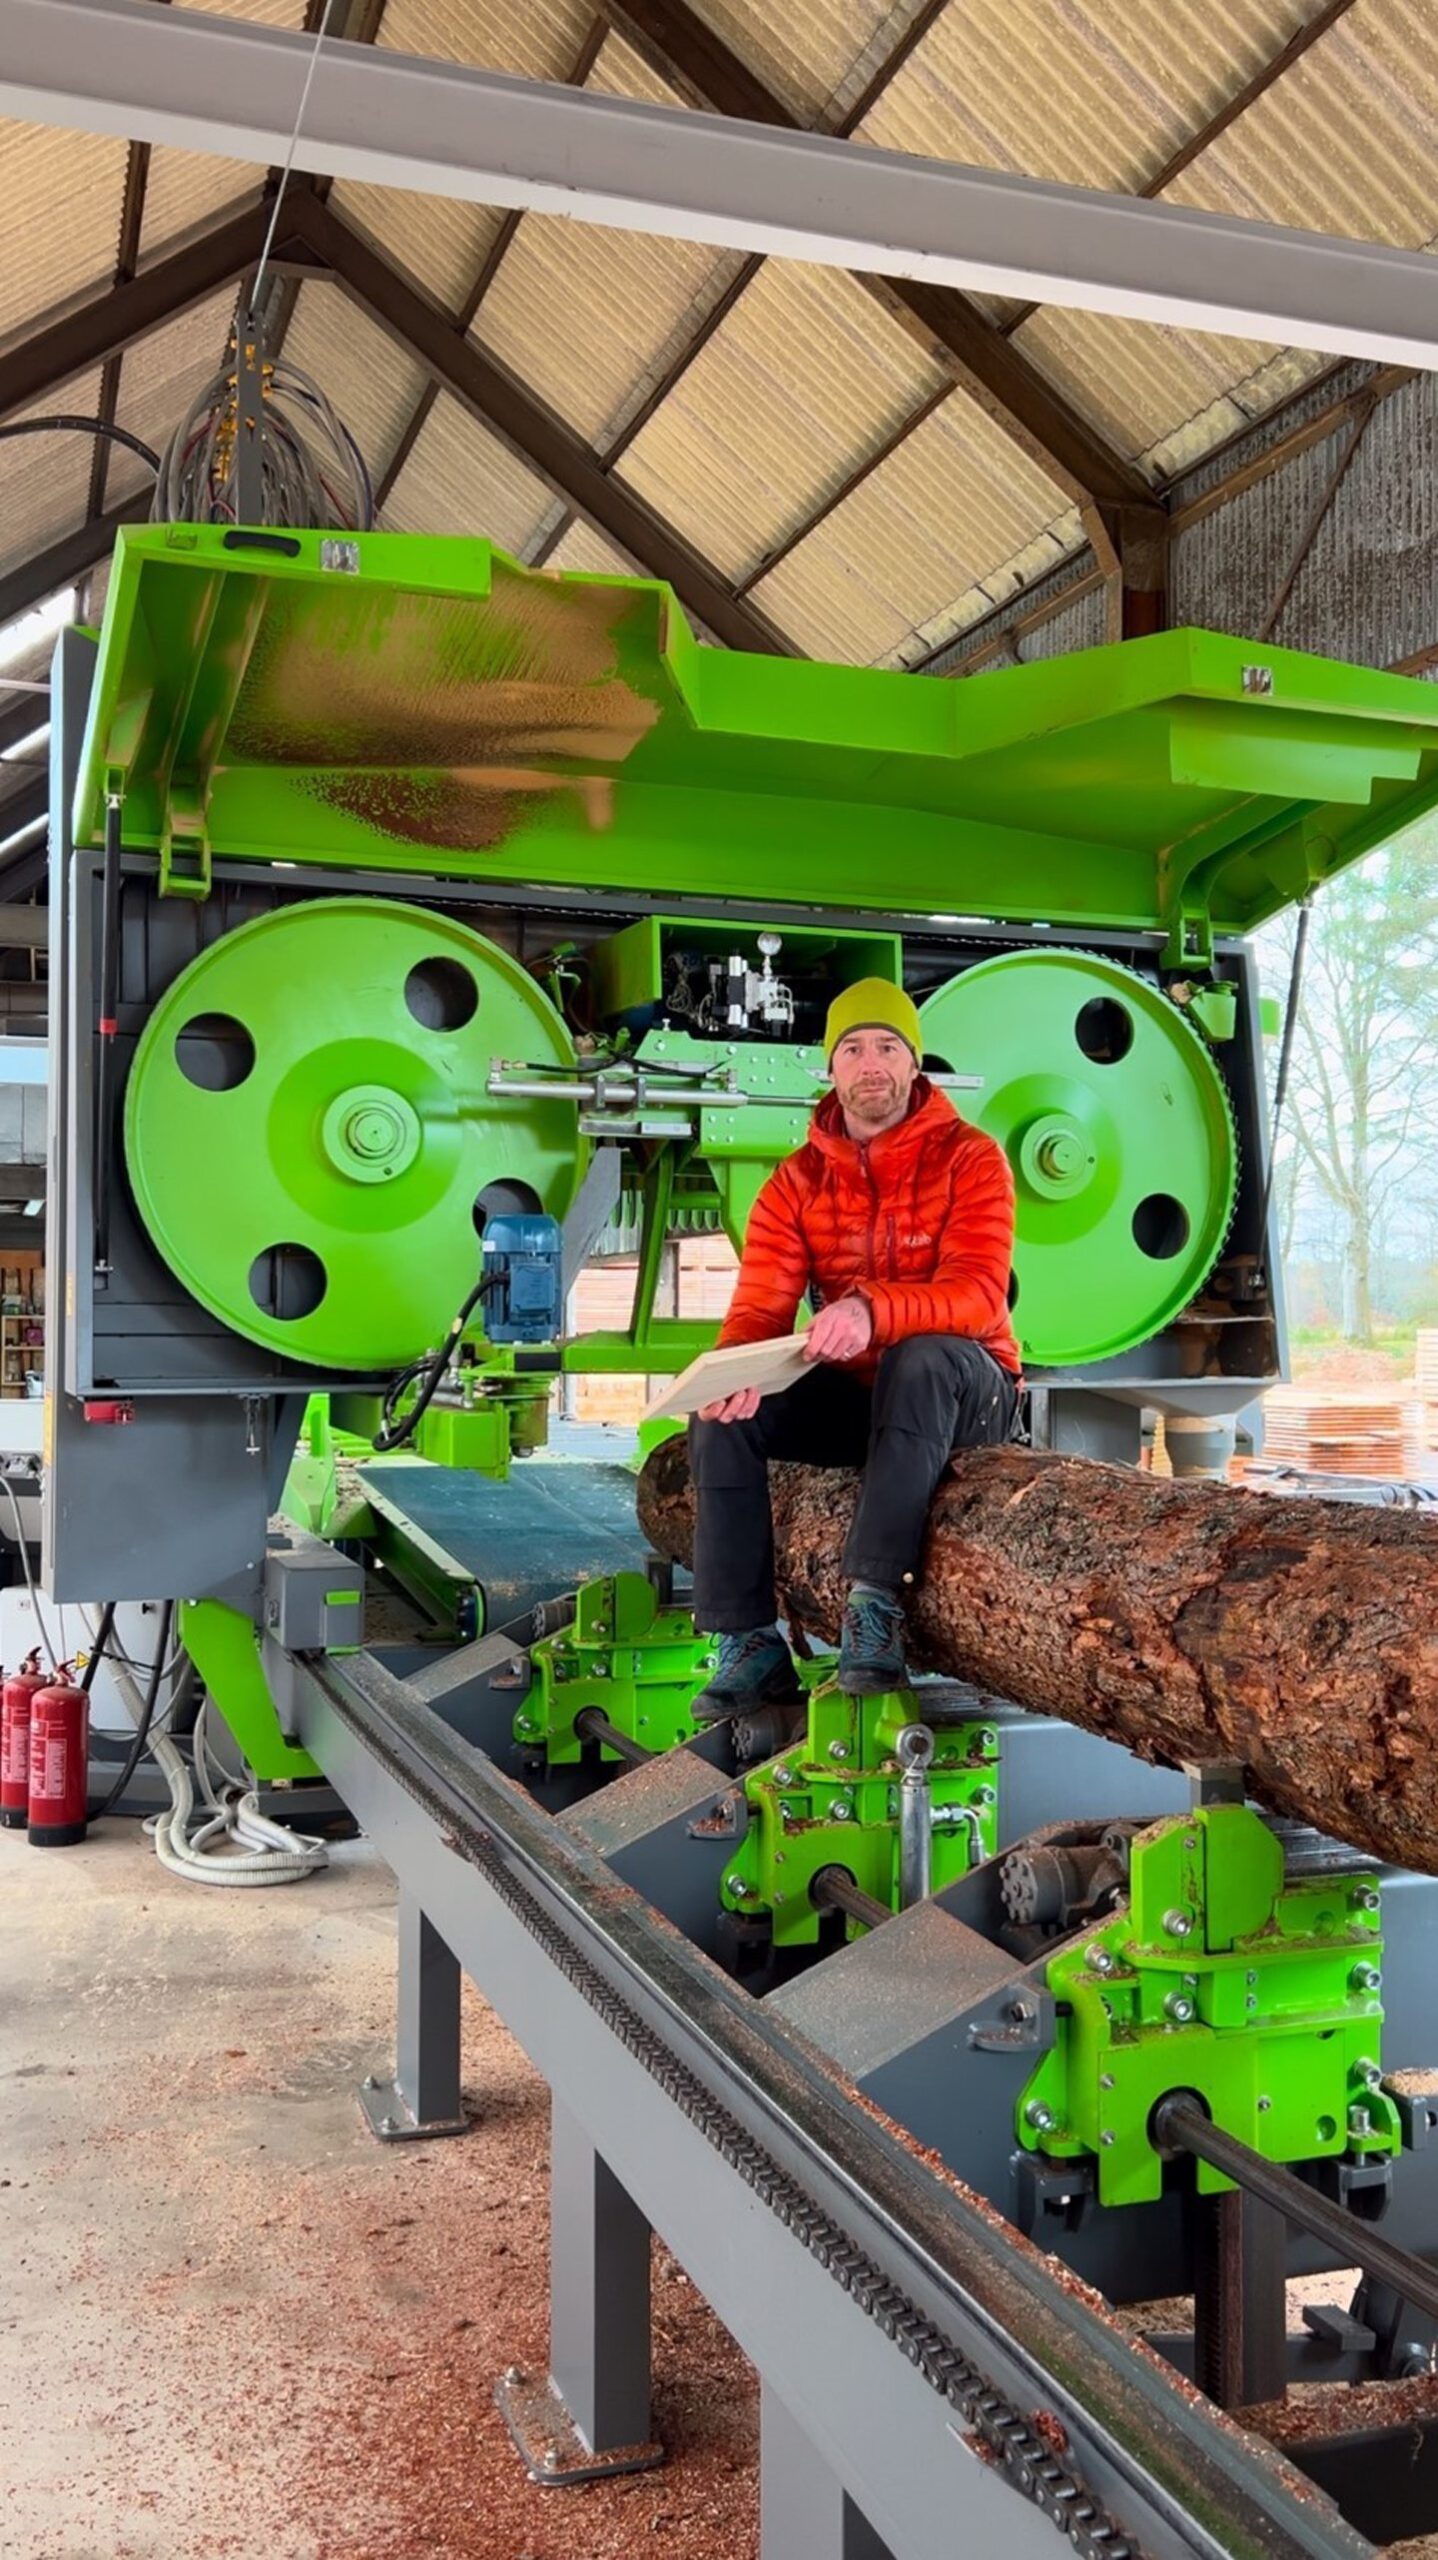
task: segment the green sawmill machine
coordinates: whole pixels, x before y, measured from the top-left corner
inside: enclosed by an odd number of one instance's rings
[[[381,1839],[415,1908],[462,1954],[466,1911],[511,1832],[534,1879],[563,1838],[569,1902],[600,1861],[684,1934],[704,2006],[716,1951],[870,2098],[1115,2298],[1186,2290],[1196,2242],[1153,2107],[1182,2083],[1259,2164],[1299,2164],[1337,2211],[1388,2196],[1393,2152],[1430,2122],[1384,2082],[1385,2062],[1427,2063],[1421,1946],[1433,1888],[1377,1876],[1342,1845],[1284,1842],[1224,1784],[1200,1785],[952,1682],[863,1703],[837,1698],[817,1660],[798,1730],[694,1738],[689,1709],[709,1657],[672,1586],[647,1576],[628,1471],[544,1451],[556,1377],[678,1370],[715,1330],[661,1310],[666,1241],[688,1221],[720,1223],[737,1245],[767,1170],[800,1141],[823,1078],[822,1019],[835,992],[870,975],[905,984],[921,1005],[930,1069],[1008,1150],[1018,1197],[1012,1298],[1037,1446],[1132,1462],[1145,1408],[1166,1414],[1178,1462],[1212,1467],[1232,1417],[1284,1372],[1284,1320],[1268,1212],[1263,1016],[1247,937],[1438,801],[1438,691],[1416,681],[1190,630],[956,683],[706,649],[656,584],[531,573],[479,541],[185,526],[122,533],[101,635],[67,633],[55,666],[46,1588],[60,1601],[177,1600],[185,1643],[255,1778],[298,1793],[328,1778]],[[575,1336],[565,1326],[576,1274],[616,1216],[637,1230],[638,1288],[626,1328]],[[1331,2370],[1393,2373],[1413,2346],[1410,2296],[1391,2315],[1324,2333]],[[366,1560],[417,1604],[429,1640],[365,1648]],[[380,2129],[422,2132],[445,2111],[400,2068]],[[1406,2187],[1404,2234],[1438,2242],[1426,2177]],[[453,1805],[486,1802],[469,1848]],[[1345,2539],[1241,2547],[1359,2552]]]

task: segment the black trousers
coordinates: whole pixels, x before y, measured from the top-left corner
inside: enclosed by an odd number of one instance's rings
[[[953,1450],[1009,1441],[1019,1394],[1013,1378],[976,1342],[962,1337],[924,1335],[906,1338],[883,1353],[872,1385],[839,1364],[822,1362],[788,1392],[764,1399],[752,1420],[734,1423],[690,1421],[690,1464],[697,1495],[693,1598],[696,1623],[706,1631],[735,1632],[766,1624],[776,1615],[772,1519],[767,1472],[770,1459],[864,1469],[861,1493],[843,1558],[846,1577],[896,1588],[917,1569],[933,1493]]]

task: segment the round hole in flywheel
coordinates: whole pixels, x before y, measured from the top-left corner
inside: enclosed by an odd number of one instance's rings
[[[222,1013],[207,1013],[191,1017],[180,1030],[175,1039],[175,1063],[191,1085],[208,1092],[229,1092],[243,1084],[253,1070],[256,1052],[252,1036],[240,1020]]]
[[[479,988],[470,970],[450,956],[432,956],[416,964],[406,976],[404,991],[406,1005],[413,1018],[425,1029],[442,1032],[454,1032],[466,1026],[478,1010]]]
[[[472,1216],[476,1232],[482,1236],[489,1219],[494,1216],[506,1214],[538,1214],[541,1210],[541,1201],[536,1191],[526,1183],[512,1179],[498,1179],[485,1186],[473,1204]]]
[[[954,1071],[951,1061],[946,1057],[934,1052],[925,1052],[922,1061],[922,1072],[929,1075],[938,1074],[951,1075]]]
[[[328,1284],[327,1271],[319,1256],[303,1244],[283,1243],[268,1248],[256,1257],[249,1271],[249,1291],[254,1302],[264,1315],[281,1322],[296,1322],[315,1313],[324,1298]]]
[[[1154,1193],[1142,1200],[1133,1213],[1132,1230],[1136,1244],[1144,1255],[1154,1260],[1168,1260],[1179,1254],[1188,1242],[1191,1230],[1189,1217],[1182,1204],[1170,1194]]]
[[[1075,1022],[1075,1037],[1082,1052],[1092,1063],[1107,1064],[1116,1063],[1126,1055],[1132,1044],[1134,1029],[1132,1016],[1124,1005],[1110,995],[1091,999],[1081,1007]]]

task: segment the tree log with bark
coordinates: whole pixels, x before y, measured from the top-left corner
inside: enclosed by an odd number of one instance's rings
[[[1389,1862],[1438,1874],[1438,1526],[1420,1511],[1263,1496],[1209,1482],[1173,1482],[1125,1468],[1009,1448],[959,1455],[934,1498],[921,1573],[909,1600],[909,1662],[968,1681],[1020,1706],[1057,1715],[1151,1760],[1242,1762],[1255,1798]],[[848,1472],[779,1464],[771,1468],[779,1587],[794,1618],[832,1643],[837,1639],[845,1589],[841,1560],[858,1478]],[[657,1550],[687,1564],[692,1552],[694,1502],[684,1438],[672,1439],[651,1454],[639,1480],[639,1519]]]

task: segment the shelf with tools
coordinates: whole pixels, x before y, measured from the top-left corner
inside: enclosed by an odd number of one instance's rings
[[[24,1308],[6,1308],[0,1311],[0,1398],[19,1398],[32,1392],[28,1382],[32,1378],[44,1379],[44,1318],[38,1311]]]

